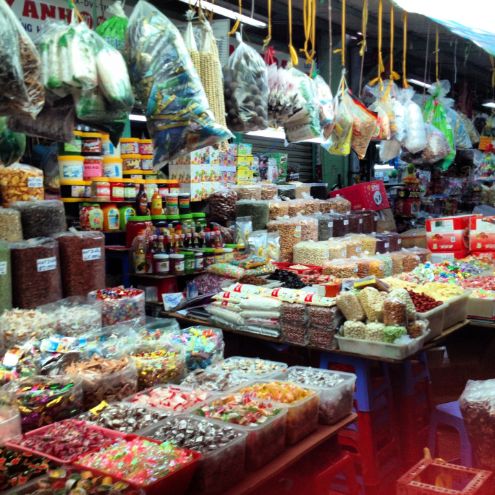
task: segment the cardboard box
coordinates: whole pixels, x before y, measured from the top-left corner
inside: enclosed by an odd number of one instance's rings
[[[431,256],[431,263],[440,263],[446,261],[466,258],[471,253],[467,250],[459,250],[461,251],[447,252],[433,252]]]
[[[329,197],[341,196],[350,201],[352,205],[352,209],[356,210],[365,209],[377,211],[390,208],[385,187],[382,181],[373,181],[354,185],[331,192]]]
[[[465,215],[463,216],[447,217],[431,219],[426,219],[426,224],[427,248],[433,252],[442,252],[447,253],[452,252],[469,251],[469,223],[472,215]]]
[[[495,251],[495,216],[486,217],[478,216],[471,216],[469,224],[470,229],[469,240],[470,250],[478,252],[488,252]]]

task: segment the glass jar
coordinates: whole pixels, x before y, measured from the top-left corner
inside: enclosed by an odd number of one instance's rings
[[[195,269],[195,256],[194,252],[185,252],[181,254],[185,255],[184,256],[185,262],[185,272],[186,274],[190,274],[194,273]]]
[[[170,215],[179,215],[178,196],[177,194],[168,194],[166,198],[166,202],[167,214]]]
[[[170,271],[172,274],[179,275],[183,275],[185,272],[185,258],[183,254],[171,254],[170,257]]]
[[[204,269],[204,258],[203,253],[197,252],[195,254],[195,258],[194,262],[195,264],[194,268],[196,272],[203,271]]]
[[[215,251],[213,248],[206,248],[203,250],[204,254],[204,266],[207,267],[215,263],[216,262]]]
[[[124,184],[121,180],[117,179],[110,179],[111,193],[111,201],[124,201],[125,197],[125,193]]]
[[[122,181],[124,185],[124,198],[125,200],[134,201],[136,198],[136,187],[134,182],[130,179],[123,179]]]
[[[81,152],[83,156],[90,156],[101,155],[103,150],[102,145],[102,134],[95,132],[82,132],[81,137],[82,143]]]
[[[202,212],[197,212],[199,213],[193,213],[191,214],[196,226],[200,226],[203,231],[206,227],[207,225],[206,218],[206,214]]]
[[[167,226],[167,216],[165,215],[152,215],[151,218],[154,227],[157,228],[166,228]]]
[[[92,181],[92,195],[97,199],[103,201],[109,201],[111,196],[111,188],[109,180],[105,178],[97,178]]]
[[[153,260],[154,258],[154,273],[159,274],[168,274],[170,271],[170,258],[168,254],[165,254],[161,253],[159,254],[155,254]]]
[[[126,245],[129,249],[132,246],[132,242],[136,236],[142,232],[152,228],[151,217],[146,215],[147,216],[135,216],[129,217],[126,228]]]

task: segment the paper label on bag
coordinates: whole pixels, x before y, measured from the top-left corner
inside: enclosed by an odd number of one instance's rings
[[[97,260],[101,258],[101,248],[97,247],[99,248],[91,248],[83,249],[82,252],[82,257],[83,261],[90,261]]]
[[[38,259],[37,262],[37,271],[40,272],[55,270],[57,266],[57,261],[56,257],[50,257],[48,258]]]
[[[2,261],[1,263],[0,261],[0,276],[2,275],[6,275],[7,273],[7,263],[6,261]]]
[[[43,179],[40,177],[29,177],[27,181],[27,186],[30,188],[42,188],[43,186]]]
[[[349,221],[348,220],[344,220],[343,223],[343,225],[347,226],[348,224],[349,226]]]

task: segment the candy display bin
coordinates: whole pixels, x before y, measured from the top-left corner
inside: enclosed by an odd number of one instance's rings
[[[100,432],[105,438],[105,442],[100,446],[96,448],[88,450],[84,455],[112,444],[116,440],[131,438],[131,436],[127,435],[111,430],[99,427],[88,423],[84,421],[74,420],[71,419],[60,422],[69,425],[81,426],[83,425],[88,426],[93,430]],[[81,455],[77,453],[66,458],[60,458],[34,449],[28,448],[15,441],[5,443],[7,447],[23,451],[39,456],[44,457],[59,464],[72,464]],[[23,438],[29,438],[37,436],[42,436],[52,428],[53,424],[29,432],[24,435]]]
[[[398,480],[397,485],[397,495],[490,495],[493,493],[492,486],[492,473],[488,471],[451,464],[438,460],[429,460],[423,459]],[[440,476],[442,481],[438,482]]]
[[[11,407],[7,406],[0,406],[0,448],[4,442],[9,441],[15,440],[21,437],[21,420],[19,412]]]
[[[186,449],[181,449],[192,455],[192,460],[188,463],[183,465],[176,470],[157,480],[148,484],[141,484],[127,480],[124,476],[117,475],[104,472],[89,466],[75,463],[75,467],[80,470],[87,470],[102,476],[110,476],[117,480],[123,481],[131,487],[137,490],[141,490],[146,495],[161,495],[165,494],[182,495],[187,491],[193,477],[194,473],[197,468],[201,455],[197,452]],[[146,439],[152,442],[159,444],[160,442],[150,439]]]
[[[448,307],[445,312],[444,328],[449,328],[457,323],[465,321],[467,316],[467,306],[471,291],[468,291],[461,295],[448,300],[446,303]]]
[[[272,380],[281,379],[285,379],[287,373],[288,365],[285,363],[256,358],[251,358],[236,356],[228,358],[214,366],[214,370],[231,371],[234,373],[238,373],[254,379],[267,379]],[[256,369],[257,363],[265,363],[273,367],[273,371],[265,372]],[[252,369],[252,371],[242,369],[240,365],[243,363],[248,364]]]
[[[443,304],[423,313],[418,313],[419,316],[425,319],[429,322],[430,333],[427,340],[430,340],[441,335],[444,329],[448,327],[445,324],[445,320],[448,307],[447,303]]]
[[[201,456],[190,486],[189,493],[200,493],[205,495],[220,494],[244,478],[246,465],[246,443],[247,433],[238,426],[229,424],[228,425],[237,430],[241,431],[242,435],[216,450],[212,451],[200,452]],[[200,421],[205,421],[216,424],[222,427],[227,426],[226,422],[203,418],[199,419],[192,415],[184,415],[188,420],[199,424]],[[160,425],[156,425],[142,432],[142,435],[150,438],[155,439],[154,433],[160,428]],[[156,440],[165,440],[162,438],[156,438]],[[166,420],[161,423],[165,424]]]
[[[293,445],[317,429],[318,423],[319,405],[320,401],[318,392],[312,389],[312,395],[291,404],[279,404],[287,409],[286,439],[288,445]]]
[[[322,375],[336,376],[344,381],[333,387],[328,387],[308,384],[300,381],[291,376],[291,370],[297,371],[306,369],[305,367],[295,366],[288,369],[288,379],[306,388],[315,390],[319,392],[320,401],[319,406],[319,423],[329,425],[337,423],[338,421],[352,413],[356,375],[350,373],[315,368],[311,370]]]

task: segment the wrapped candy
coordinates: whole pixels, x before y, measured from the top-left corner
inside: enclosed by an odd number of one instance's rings
[[[88,300],[102,301],[103,307],[103,326],[109,326],[121,322],[138,318],[144,322],[145,312],[145,304],[144,291],[139,289],[126,289],[122,287],[113,287],[115,288],[101,289],[88,293]]]
[[[181,386],[202,390],[205,390],[215,392],[224,392],[250,381],[250,378],[241,374],[236,374],[235,371],[231,372],[226,372],[209,368],[208,370],[197,369],[192,372],[181,382]]]
[[[0,446],[0,464],[2,468],[0,472],[0,492],[8,491],[15,488],[21,488],[33,479],[38,478],[46,473],[53,463],[47,459],[40,456],[35,456],[27,452]]]

